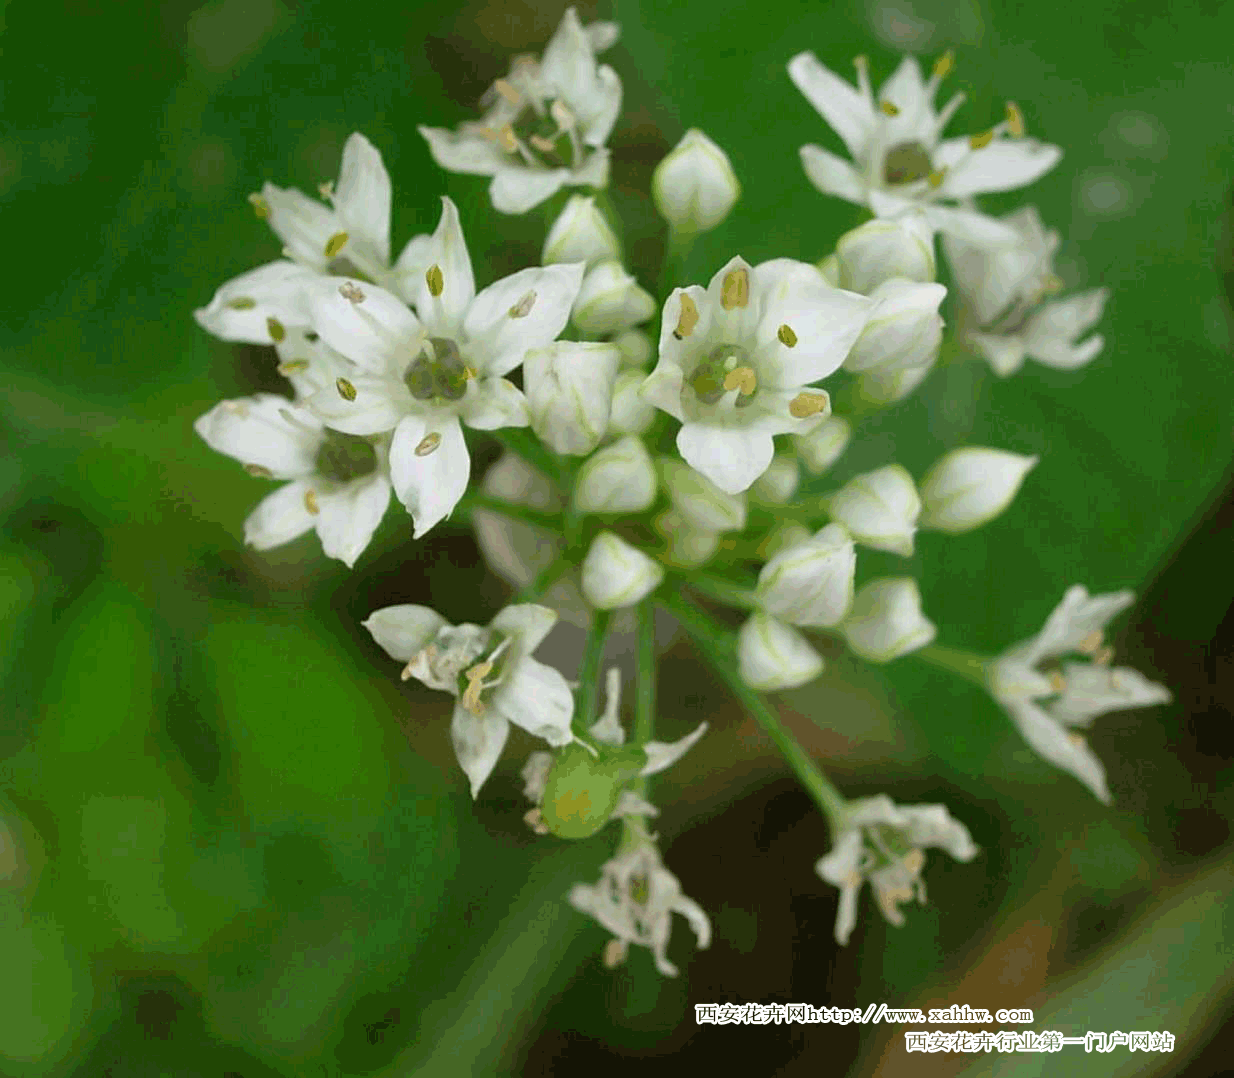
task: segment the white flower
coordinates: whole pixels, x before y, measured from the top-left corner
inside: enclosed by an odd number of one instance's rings
[[[289,326],[285,328],[275,348],[279,361],[276,372],[288,379],[293,388],[297,402],[302,403],[324,388],[336,386],[339,378],[350,380],[360,373],[355,364],[329,346],[316,332],[305,328]]]
[[[923,616],[919,588],[912,578],[878,578],[867,583],[856,594],[849,615],[839,627],[850,648],[861,657],[874,662],[886,662],[930,644],[936,634],[936,626]]]
[[[760,612],[750,616],[738,632],[737,649],[739,675],[746,684],[761,691],[777,691],[800,687],[813,680],[823,671],[823,660],[800,632],[773,616]]]
[[[666,957],[671,927],[671,915],[675,912],[685,916],[695,934],[698,948],[705,949],[710,943],[711,931],[709,919],[700,906],[682,893],[679,881],[664,867],[654,840],[642,833],[603,866],[601,879],[594,885],[577,884],[570,890],[569,901],[578,910],[592,917],[615,937],[605,949],[605,965],[611,968],[624,961],[630,944],[648,947],[652,951],[657,969],[664,976],[677,976],[677,969]]]
[[[556,747],[572,742],[573,696],[563,676],[556,670],[530,657],[558,619],[553,609],[532,604],[507,605],[484,629],[472,624],[453,626],[428,607],[409,604],[378,609],[363,624],[391,657],[406,664],[402,678],[415,677],[429,687],[450,693],[457,698],[450,730],[458,762],[469,779],[473,799],[492,771],[504,746],[511,722]]]
[[[827,525],[805,541],[783,549],[768,561],[759,574],[756,595],[763,609],[781,619],[797,626],[826,628],[837,625],[847,615],[853,600],[856,554],[852,539],[840,524]]]
[[[650,455],[640,439],[634,435],[628,435],[592,454],[581,466],[576,480],[574,499],[577,508],[584,513],[638,513],[649,509],[655,500],[656,488],[656,471]]]
[[[839,286],[863,294],[868,295],[884,282],[893,278],[900,278],[921,283],[930,283],[936,279],[936,264],[931,230],[920,218],[911,216],[891,219],[875,218],[841,236],[836,245],[835,258],[836,279]]]
[[[519,56],[506,78],[498,80],[483,99],[487,110],[481,121],[463,123],[456,132],[437,128],[419,127],[437,164],[448,171],[493,176],[489,191],[492,203],[500,213],[526,213],[565,186],[605,187],[608,181],[609,151],[604,147],[619,112],[622,94],[620,79],[611,67],[595,63],[596,47],[616,40],[607,23],[600,35],[587,33],[573,7],[567,9],[542,58]]]
[[[550,229],[545,241],[541,260],[543,264],[584,261],[588,266],[605,259],[620,259],[620,245],[617,237],[591,196],[572,195]]]
[[[209,332],[223,340],[263,345],[278,344],[288,328],[308,326],[310,319],[307,286],[318,276],[311,270],[291,261],[277,261],[259,267],[230,280],[217,291],[208,305],[193,312],[197,322]]]
[[[844,364],[844,369],[854,373],[878,372],[882,374],[892,374],[911,369],[932,367],[938,357],[942,339],[943,322],[938,309],[946,293],[945,285],[933,283],[918,283],[895,277],[878,285],[870,295],[876,307]]]
[[[610,259],[596,263],[586,274],[572,310],[572,321],[582,333],[599,336],[616,333],[646,321],[656,313],[656,300],[615,260]]]
[[[970,862],[979,851],[965,826],[952,818],[943,805],[897,806],[884,794],[852,801],[848,804],[845,823],[835,838],[831,852],[816,863],[816,871],[823,880],[842,890],[835,927],[835,938],[841,946],[847,945],[857,919],[857,902],[861,886],[868,881],[874,890],[876,902],[885,919],[898,928],[906,922],[899,905],[914,899],[923,904],[927,899],[921,873],[925,863],[924,850],[935,846],[946,850],[956,861]]]
[[[537,436],[555,451],[562,454],[585,455],[598,445],[608,428],[615,380],[620,360],[618,348],[608,343],[583,343],[564,341],[528,351],[524,360],[523,376],[531,427]]]
[[[1084,586],[1071,586],[1038,635],[1012,648],[990,664],[987,673],[992,694],[1009,713],[1030,746],[1047,761],[1075,775],[1105,804],[1111,801],[1103,766],[1077,729],[1087,729],[1093,719],[1108,712],[1171,702],[1169,689],[1149,681],[1132,668],[1109,668],[1113,650],[1103,645],[1103,631],[1110,621],[1134,602],[1134,593],[1125,591],[1090,597]],[[1066,662],[1046,676],[1041,667],[1068,655],[1091,656],[1092,663]]]
[[[852,437],[852,424],[842,416],[831,415],[819,426],[805,434],[793,436],[793,444],[806,469],[816,475],[826,471],[842,454]]]
[[[734,531],[741,531],[745,528],[747,508],[745,495],[726,493],[702,474],[681,461],[671,458],[659,458],[657,463],[662,481],[674,508],[684,521],[699,531],[713,534]]]
[[[1053,257],[1059,246],[1059,232],[1046,229],[1035,207],[1028,205],[1001,219],[1015,233],[1011,242],[988,250],[947,236],[943,244],[955,274],[962,302],[960,325],[962,338],[971,349],[986,357],[997,374],[1005,377],[1019,370],[1027,356],[1056,369],[1074,370],[1090,362],[1100,351],[1105,341],[1099,333],[1080,340],[1100,320],[1109,291],[1099,287],[1062,300],[1042,302],[1063,286],[1053,267]]]
[[[692,127],[657,167],[652,178],[652,196],[659,211],[674,232],[688,234],[711,230],[727,217],[740,195],[741,188],[726,153],[700,130]]]
[[[610,610],[632,606],[646,598],[664,579],[664,569],[646,554],[608,530],[599,533],[593,541],[582,564],[582,591],[588,602],[597,609]]]
[[[783,258],[751,267],[738,256],[715,275],[706,290],[698,286],[675,290],[664,306],[658,364],[641,390],[645,398],[683,423],[676,444],[684,460],[730,495],[746,490],[766,470],[774,454],[773,435],[810,431],[830,410],[828,394],[808,387],[839,368],[864,326],[873,305],[866,298],[828,286],[815,266]]]
[[[211,448],[242,462],[251,475],[289,481],[262,501],[245,521],[245,543],[263,551],[286,543],[315,528],[326,554],[352,567],[371,539],[389,503],[391,486],[385,441],[332,432],[283,397],[268,393],[249,398],[224,401],[196,420],[193,428]]]
[[[481,431],[529,424],[528,407],[522,392],[504,377],[523,362],[527,351],[550,343],[563,329],[582,277],[582,263],[525,269],[493,284],[476,295],[471,265],[454,203],[444,197],[442,219],[425,252],[432,260],[413,290],[419,319],[395,295],[363,282],[324,277],[316,286],[312,301],[314,327],[328,344],[357,364],[360,374],[315,393],[308,405],[331,427],[354,435],[393,431],[390,460],[395,492],[412,515],[417,539],[451,512],[466,490],[471,465],[459,420]]]
[[[807,176],[820,191],[869,208],[879,217],[919,216],[932,232],[941,230],[976,243],[995,244],[1009,241],[1008,227],[968,206],[943,205],[980,194],[1014,190],[1036,180],[1058,162],[1062,152],[1056,147],[1023,137],[1023,117],[1014,105],[1008,105],[1006,121],[977,136],[943,139],[942,131],[965,97],[957,93],[940,112],[932,104],[940,82],[951,66],[950,54],[936,64],[931,78],[924,82],[916,59],[908,55],[881,88],[876,102],[864,56],[856,60],[858,84],[856,88],[819,63],[812,53],[802,52],[789,61],[788,72],[797,87],[842,139],[852,158],[849,162],[815,145],[802,146],[800,153]]]
[[[656,411],[653,405],[644,400],[639,391],[646,377],[646,372],[635,367],[626,367],[618,371],[614,384],[608,432],[614,435],[627,434],[640,435],[646,433],[654,422]]]
[[[1027,474],[1037,463],[1038,457],[979,447],[965,447],[951,451],[938,460],[923,479],[921,486],[923,508],[921,527],[956,534],[972,530],[997,516],[1009,506]]]
[[[765,472],[755,482],[750,489],[750,496],[755,500],[765,505],[775,506],[786,505],[791,501],[799,482],[799,472],[798,463],[794,454],[782,453],[775,456]]]
[[[855,477],[830,499],[829,510],[832,517],[843,525],[858,542],[875,549],[888,551],[908,557],[913,553],[913,541],[921,504],[911,476],[901,465],[893,464]]]

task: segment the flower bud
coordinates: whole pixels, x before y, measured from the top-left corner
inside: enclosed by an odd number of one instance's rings
[[[876,368],[859,376],[857,388],[859,397],[865,401],[881,406],[893,403],[906,397],[922,383],[933,368],[933,362],[922,366],[892,371],[886,371]]]
[[[650,455],[638,436],[628,435],[596,452],[583,463],[577,477],[574,498],[576,507],[584,513],[608,513],[643,512],[654,503],[656,492],[656,472]]]
[[[703,532],[718,533],[743,530],[746,522],[746,500],[743,494],[729,495],[683,461],[672,458],[660,458],[658,465],[661,477],[674,507],[689,524]]]
[[[656,308],[654,297],[640,287],[634,278],[616,260],[606,260],[596,264],[587,272],[573,306],[571,319],[583,333],[599,335],[613,333],[646,321],[655,314]]]
[[[618,347],[621,353],[621,363],[623,367],[638,368],[644,368],[652,357],[653,349],[651,340],[647,332],[637,329],[628,329],[614,337],[612,343]]]
[[[610,531],[602,531],[594,539],[582,564],[582,588],[584,596],[593,607],[603,610],[611,610],[635,605],[653,591],[664,579],[664,569],[647,555]]]
[[[664,538],[666,545],[666,560],[677,568],[696,568],[706,563],[717,551],[720,540],[720,534],[700,529],[691,524],[676,509],[670,509],[659,515],[653,523],[658,533]]]
[[[920,284],[897,278],[882,283],[870,296],[878,304],[842,366],[855,374],[872,371],[893,372],[933,365],[941,345],[943,321],[937,310],[947,292],[942,284]]]
[[[817,677],[823,669],[823,660],[800,632],[768,614],[756,613],[747,620],[738,633],[737,646],[739,673],[743,681],[751,687],[763,691],[776,691],[800,687]]]
[[[749,492],[751,497],[762,504],[775,506],[787,504],[792,498],[799,482],[798,465],[794,456],[786,454],[775,455],[768,468],[752,485]]]
[[[560,341],[543,348],[528,350],[523,361],[524,388],[533,432],[553,450],[561,454],[586,455],[599,443],[608,426],[614,382],[619,362],[618,350],[610,344]]]
[[[590,265],[601,260],[620,258],[620,245],[617,237],[596,204],[593,197],[572,195],[551,227],[545,242],[542,255],[542,264],[584,262]]]
[[[615,381],[608,433],[613,434],[643,434],[649,429],[655,419],[655,407],[644,399],[638,391],[646,378],[645,372],[635,367],[627,367],[620,371]]]
[[[902,278],[916,282],[933,282],[937,276],[932,235],[923,218],[905,217],[896,219],[876,218],[843,235],[836,244],[837,282],[839,287],[869,295],[890,278]]]
[[[913,553],[913,540],[921,504],[911,476],[902,466],[895,464],[855,477],[830,499],[829,512],[859,542],[872,548],[909,556]]]
[[[992,519],[1006,509],[1018,491],[1025,477],[1038,461],[1037,456],[1024,456],[1009,452],[981,447],[966,447],[951,451],[937,461],[922,481],[921,494],[923,504],[922,527],[954,534],[974,529]]]
[[[756,593],[764,610],[794,625],[814,627],[829,627],[838,624],[848,612],[853,596],[856,556],[854,542],[841,525],[829,524],[804,543],[784,549],[769,560],[760,573]]]
[[[686,234],[713,229],[726,218],[740,195],[740,185],[723,150],[698,129],[691,129],[657,167],[652,178],[652,195],[658,209],[673,231]]]
[[[850,648],[861,657],[873,662],[885,662],[927,645],[934,639],[936,627],[923,616],[919,587],[911,577],[873,579],[856,594],[850,614],[839,627]]]
[[[805,434],[792,436],[794,445],[800,458],[809,472],[816,475],[825,471],[839,458],[851,439],[853,426],[846,418],[833,414],[822,424]]]

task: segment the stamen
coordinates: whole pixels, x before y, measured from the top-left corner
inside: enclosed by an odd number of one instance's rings
[[[533,289],[525,294],[509,309],[508,313],[510,318],[515,319],[526,317],[531,311],[537,298],[537,294]]]
[[[345,400],[351,402],[355,401],[357,397],[357,390],[351,382],[341,376],[336,379],[336,388],[340,396]]]
[[[953,49],[948,49],[936,62],[933,68],[933,72],[934,76],[940,79],[945,77],[951,73],[955,65],[955,54]]]
[[[790,348],[795,347],[798,341],[797,336],[790,326],[786,324],[782,324],[777,331],[777,336],[781,343]]]
[[[1062,674],[1058,671],[1052,671],[1049,678],[1051,686],[1054,692],[1061,693],[1066,690],[1066,681]]]
[[[498,94],[510,104],[516,106],[522,104],[522,96],[505,78],[500,78],[495,81],[494,86]]]
[[[365,299],[365,294],[359,287],[348,281],[339,287],[339,292],[341,296],[354,304],[358,304]]]
[[[550,107],[550,115],[554,122],[564,131],[572,129],[576,123],[576,117],[570,108],[560,99],[556,99]]]
[[[829,405],[829,396],[824,392],[801,392],[789,402],[789,414],[797,419],[808,418],[826,410]]]
[[[310,365],[307,360],[299,359],[295,359],[279,365],[277,371],[280,375],[287,376],[308,369]]]
[[[331,236],[327,242],[324,249],[324,254],[328,257],[332,258],[338,255],[346,245],[349,239],[349,234],[343,230]]]
[[[879,105],[880,111],[885,115],[889,117],[894,117],[899,115],[900,111],[899,107],[892,103],[884,100]]]
[[[602,960],[605,969],[612,969],[622,964],[625,960],[627,953],[627,944],[621,939],[613,938],[604,947]]]
[[[976,135],[970,136],[969,141],[970,148],[975,150],[983,148],[988,145],[993,141],[995,133],[993,129]]]
[[[927,177],[927,182],[931,188],[937,188],[941,186],[945,176],[946,169],[937,169],[931,171]]]
[[[415,455],[419,457],[425,457],[437,450],[441,443],[442,437],[440,433],[436,432],[429,432],[418,444],[415,450]]]
[[[273,478],[273,473],[268,469],[260,465],[249,463],[244,465],[244,469],[249,475],[260,478]]]
[[[549,828],[543,822],[541,809],[537,808],[533,808],[526,813],[523,818],[528,827],[537,834],[545,834],[549,833]]]
[[[554,153],[556,149],[556,141],[537,134],[533,134],[529,136],[529,141],[534,148],[542,153]]]
[[[334,181],[328,181],[321,183],[318,187],[319,193],[323,200],[333,201],[334,197]]]
[[[305,491],[303,500],[306,509],[312,515],[317,515],[320,511],[316,493],[313,489],[310,488]]]
[[[1103,640],[1103,632],[1099,629],[1094,629],[1081,641],[1077,647],[1077,651],[1081,654],[1088,655],[1092,655],[1102,646]]]
[[[1048,294],[1056,293],[1062,290],[1065,286],[1065,282],[1058,275],[1051,273],[1044,278],[1041,285],[1042,291]]]
[[[722,384],[726,391],[739,390],[742,396],[751,396],[757,388],[757,380],[755,372],[751,367],[741,366],[733,369],[726,374]]]
[[[422,664],[431,669],[438,655],[438,649],[435,644],[431,643],[414,655],[400,674],[401,680],[405,681],[414,676],[413,667]]]
[[[1114,655],[1114,649],[1107,645],[1096,652],[1093,657],[1093,661],[1096,665],[1104,667],[1109,665]]]
[[[462,703],[465,709],[476,717],[483,716],[486,707],[480,697],[482,690],[486,687],[482,680],[492,669],[492,661],[485,661],[477,664],[464,671],[469,683],[462,697]]]
[[[1080,734],[1073,731],[1068,733],[1067,738],[1072,745],[1077,748],[1084,748],[1086,744],[1085,738]]]
[[[507,124],[496,133],[496,140],[503,151],[511,154],[518,151],[518,140],[511,125]]]
[[[731,310],[735,308],[745,308],[749,302],[749,273],[744,267],[728,272],[722,281],[721,296],[721,305],[726,310]]]
[[[1025,125],[1023,113],[1014,102],[1006,102],[1006,122],[1009,134],[1016,139],[1025,136]]]
[[[275,342],[279,342],[283,341],[286,335],[285,328],[276,318],[268,317],[266,321],[268,331],[270,336]]]
[[[254,208],[256,216],[260,219],[268,219],[271,211],[269,204],[265,198],[257,193],[253,193],[248,196],[248,200]]]
[[[250,298],[241,297],[230,301],[227,305],[228,309],[239,310],[249,310],[255,308],[257,304],[255,300]]]
[[[681,340],[691,335],[699,320],[699,315],[697,307],[693,299],[687,294],[683,293],[680,298],[680,312],[678,321],[672,335],[677,339]]]
[[[434,264],[428,268],[425,274],[426,283],[432,297],[436,298],[442,295],[444,288],[444,275],[439,265]]]

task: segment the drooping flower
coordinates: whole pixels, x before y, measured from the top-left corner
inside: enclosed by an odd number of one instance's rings
[[[417,538],[449,514],[465,492],[470,474],[470,461],[459,420],[477,430],[529,425],[527,402],[522,392],[504,377],[522,363],[528,351],[551,343],[564,328],[582,277],[582,263],[524,269],[476,293],[470,260],[454,203],[444,197],[442,219],[424,252],[431,262],[412,292],[419,319],[395,295],[363,282],[325,277],[311,295],[314,326],[325,341],[361,368],[354,378],[340,380],[310,397],[309,406],[332,428],[356,435],[393,431],[389,462],[396,494],[412,515]]]
[[[429,607],[407,604],[378,609],[363,623],[380,646],[393,658],[406,664],[402,678],[415,677],[428,687],[450,693],[457,699],[450,730],[458,762],[468,777],[474,799],[497,763],[512,723],[555,746],[565,746],[573,740],[570,724],[573,714],[573,696],[563,675],[531,656],[558,619],[554,610],[531,603],[507,606],[484,628],[469,623],[453,626]]]
[[[436,163],[448,171],[493,177],[489,190],[492,203],[500,213],[521,214],[535,207],[565,186],[605,187],[608,181],[609,153],[605,145],[619,112],[622,95],[621,83],[613,68],[596,62],[595,53],[616,40],[616,25],[606,22],[583,28],[573,7],[567,9],[542,58],[519,56],[506,77],[497,81],[481,101],[487,110],[482,120],[462,123],[456,131],[420,126]]]
[[[796,86],[845,143],[852,161],[845,160],[816,145],[802,146],[800,153],[807,176],[820,191],[869,208],[877,217],[918,217],[934,232],[941,230],[974,243],[992,245],[1013,240],[1007,226],[967,205],[953,204],[979,194],[1015,190],[1037,179],[1056,164],[1062,155],[1057,147],[1024,137],[1022,113],[1009,103],[1006,120],[977,136],[943,139],[943,130],[965,97],[956,94],[940,111],[933,105],[939,84],[953,64],[949,53],[938,61],[929,80],[923,80],[917,59],[908,55],[874,96],[865,57],[856,58],[857,88],[822,65],[811,52],[801,52],[788,63],[788,73]]]
[[[1112,800],[1106,781],[1104,767],[1082,735],[1094,719],[1109,712],[1166,703],[1172,699],[1170,691],[1130,668],[1110,668],[1113,650],[1103,644],[1103,631],[1110,621],[1135,601],[1130,590],[1091,597],[1082,585],[1071,586],[1038,635],[1011,648],[988,666],[989,688],[996,699],[1006,709],[1029,745],[1044,759],[1076,776],[1105,804]],[[1053,665],[1067,655],[1090,658],[1090,662],[1067,661]]]
[[[697,286],[674,290],[664,307],[658,364],[641,389],[644,398],[683,423],[676,442],[683,459],[722,490],[732,495],[747,490],[772,462],[775,435],[808,432],[830,413],[829,395],[811,385],[834,372],[844,361],[874,307],[869,299],[828,286],[815,266],[782,258],[753,267],[737,256],[714,276],[707,290]]]
[[[385,439],[360,437],[327,430],[315,417],[293,406],[292,402],[276,394],[262,394],[249,398],[223,401],[195,421],[194,429],[211,448],[241,462],[252,476],[285,481],[285,485],[263,499],[245,521],[245,543],[261,551],[288,543],[311,529],[316,529],[325,554],[352,567],[371,539],[389,503],[391,485]]]
[[[816,871],[823,880],[842,890],[834,934],[839,945],[846,946],[857,921],[857,900],[863,883],[871,883],[878,906],[886,920],[898,928],[906,922],[899,905],[914,899],[926,902],[925,884],[921,878],[926,848],[941,847],[959,862],[971,861],[979,851],[965,826],[952,818],[943,805],[896,805],[886,794],[850,801],[844,825],[836,835],[831,852],[817,862]]]

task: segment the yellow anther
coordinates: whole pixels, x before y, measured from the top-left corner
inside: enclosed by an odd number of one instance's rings
[[[345,400],[351,402],[356,400],[357,396],[357,390],[351,382],[341,376],[336,379],[336,388],[340,396]]]
[[[739,366],[728,372],[723,380],[723,388],[727,391],[738,390],[742,396],[748,396],[754,393],[757,387],[757,378],[753,369],[747,366]]]
[[[1084,737],[1080,734],[1073,731],[1068,733],[1067,738],[1072,745],[1077,748],[1084,748],[1086,744]]]
[[[279,365],[277,369],[278,373],[285,376],[308,369],[310,365],[307,360],[299,359],[295,359]]]
[[[421,457],[425,457],[433,453],[440,446],[442,439],[441,433],[436,432],[430,432],[419,442],[414,451],[416,456]]]
[[[362,302],[365,298],[365,293],[357,286],[348,280],[338,288],[341,296],[354,304]]]
[[[934,76],[938,78],[944,78],[951,73],[955,65],[955,55],[954,50],[948,49],[935,63],[933,70]]]
[[[890,117],[894,117],[900,114],[900,108],[891,102],[885,100],[879,103],[879,107],[883,114]]]
[[[612,969],[622,964],[625,960],[627,953],[627,946],[621,939],[613,938],[605,945],[602,958],[603,964],[606,969]]]
[[[575,115],[562,99],[556,99],[550,107],[550,116],[561,130],[570,130],[576,123]]]
[[[507,153],[516,153],[518,146],[518,140],[511,125],[507,124],[496,132],[496,141],[503,151]]]
[[[268,219],[270,215],[270,206],[266,199],[257,193],[252,193],[247,198],[254,208],[256,216],[260,219]]]
[[[529,137],[529,141],[534,148],[542,153],[551,153],[555,151],[556,147],[555,141],[537,134],[534,134]]]
[[[854,57],[853,62],[854,67],[858,69],[862,69],[868,66],[868,56],[863,54]]]
[[[781,324],[777,332],[777,337],[781,343],[790,348],[795,347],[798,341],[797,336],[790,326],[786,324]]]
[[[1077,646],[1077,650],[1080,654],[1091,655],[1095,653],[1103,644],[1103,632],[1099,629],[1094,629],[1084,637],[1084,638]]]
[[[729,272],[723,279],[721,290],[721,306],[726,310],[731,310],[735,308],[745,308],[749,302],[749,274],[747,269],[739,268]]]
[[[257,464],[249,463],[244,465],[245,471],[251,476],[268,479],[273,478],[273,474],[269,469]]]
[[[284,326],[276,318],[268,317],[266,321],[268,332],[271,338],[276,342],[280,342],[285,339],[286,333]]]
[[[494,83],[494,87],[498,94],[511,105],[519,106],[522,102],[522,96],[506,79],[500,78]]]
[[[994,132],[992,129],[979,134],[970,136],[969,141],[970,148],[975,150],[980,149],[990,144],[994,138]]]
[[[699,321],[699,315],[697,307],[693,299],[687,294],[683,293],[680,297],[680,313],[676,327],[673,332],[673,336],[680,341],[691,334]]]
[[[338,255],[348,242],[349,237],[348,233],[343,230],[331,236],[324,246],[324,254],[328,257],[332,258]]]
[[[431,669],[438,655],[438,649],[436,644],[430,643],[415,655],[411,659],[401,673],[401,680],[405,681],[415,676],[413,668],[422,664]]]
[[[242,297],[232,300],[226,304],[228,308],[234,310],[249,310],[255,308],[257,304],[254,299]]]
[[[485,686],[482,680],[492,669],[493,665],[491,660],[474,665],[465,671],[465,675],[468,679],[468,685],[462,696],[462,704],[467,711],[478,717],[484,715],[485,707],[481,698],[481,693]]]
[[[303,499],[305,507],[311,515],[315,515],[319,514],[320,510],[317,498],[316,492],[310,488],[305,491]]]
[[[508,312],[510,318],[515,319],[526,317],[531,311],[537,298],[537,294],[533,289],[524,294],[515,304],[511,306]]]
[[[1058,671],[1052,671],[1049,678],[1051,687],[1054,692],[1061,693],[1066,690],[1066,681],[1062,674]]]
[[[463,371],[463,377],[465,381],[475,380],[478,376],[476,370],[468,364],[464,364]]]
[[[931,188],[938,188],[943,182],[945,175],[945,169],[935,169],[930,172],[927,177],[927,182]]]
[[[426,283],[432,297],[436,298],[441,296],[444,290],[444,275],[439,265],[433,264],[427,270],[425,274]]]
[[[541,810],[538,808],[533,808],[526,813],[523,818],[528,827],[537,834],[545,834],[549,833],[549,828],[543,822]]]
[[[1025,136],[1025,125],[1023,113],[1014,102],[1006,102],[1006,122],[1009,134],[1016,139]]]
[[[1093,657],[1093,662],[1099,666],[1108,666],[1114,655],[1114,649],[1108,645],[1097,650]]]
[[[1065,286],[1065,282],[1057,274],[1049,273],[1043,280],[1041,286],[1043,292],[1052,294],[1061,291]]]
[[[323,200],[332,201],[335,193],[334,188],[334,181],[327,181],[318,185],[318,191]]]
[[[801,392],[789,402],[789,411],[791,416],[799,419],[808,418],[825,411],[829,406],[829,396],[824,392]]]

